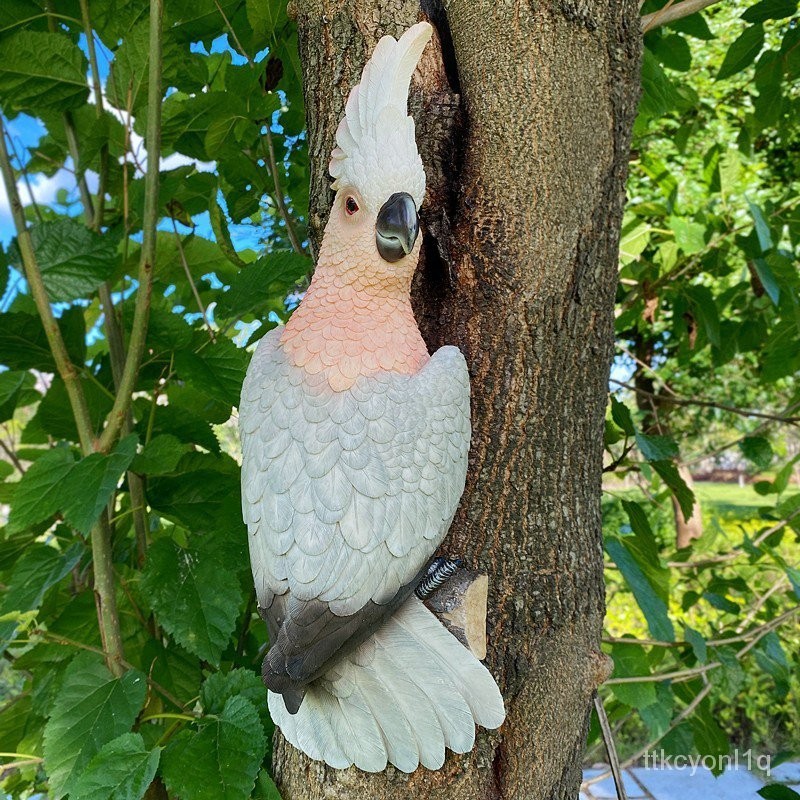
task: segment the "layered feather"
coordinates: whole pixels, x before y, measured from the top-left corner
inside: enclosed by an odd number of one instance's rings
[[[476,723],[487,728],[498,728],[505,718],[503,699],[489,671],[442,626],[419,599],[412,596],[371,638],[309,687],[297,715],[289,715],[281,695],[269,692],[270,714],[289,742],[312,757],[339,769],[354,765],[365,771],[378,772],[390,763],[402,771],[413,772],[420,764],[432,770],[442,767],[446,748],[458,753],[468,752],[474,744]]]
[[[357,189],[369,208],[376,214],[387,197],[397,191],[409,192],[419,209],[425,193],[425,175],[416,145],[413,119],[407,113],[407,99],[411,77],[423,50],[432,35],[432,27],[425,21],[410,27],[398,40],[388,35],[381,39],[363,70],[361,82],[353,87],[347,100],[345,114],[336,132],[337,147],[333,150],[329,170],[334,180],[333,188],[350,187]]]
[[[243,386],[239,418],[243,452],[243,512],[249,531],[251,562],[260,607],[269,608],[273,596],[288,592],[297,600],[321,599],[339,616],[355,614],[370,601],[384,604],[419,571],[446,534],[463,490],[470,437],[468,371],[462,354],[455,347],[442,347],[416,375],[387,372],[359,378],[351,389],[334,393],[324,379],[289,365],[276,330],[261,339]]]

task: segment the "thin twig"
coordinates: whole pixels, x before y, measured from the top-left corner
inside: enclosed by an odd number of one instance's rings
[[[717,660],[697,667],[667,672],[644,675],[611,678],[604,682],[608,685],[658,682],[669,680],[673,682],[684,682],[720,667],[722,663]],[[741,658],[759,642],[766,635],[795,615],[800,611],[800,606],[795,606],[772,620],[767,622],[745,635],[717,641],[716,646],[746,640],[747,644],[736,655],[737,659]]]
[[[87,46],[95,104],[96,119],[101,119],[104,111],[104,103],[93,28],[91,21],[87,0],[79,0],[83,25]],[[100,150],[100,164],[97,200],[94,217],[94,227],[98,232],[101,228],[104,215],[105,191],[108,175],[109,160],[108,143],[104,141]]]
[[[6,132],[3,118],[0,114],[0,164],[15,227],[24,273],[44,328],[48,342],[59,374],[64,382],[77,427],[82,448],[86,456],[94,450],[93,428],[85,396],[79,378],[79,371],[72,362],[51,307],[33,246],[31,234],[27,226],[23,207],[18,193],[6,143]]]
[[[747,552],[738,547],[728,553],[687,562],[673,561],[668,562],[667,566],[671,568],[690,569],[711,566],[727,562],[733,560]],[[800,508],[793,511],[783,519],[759,535],[751,544],[752,547],[757,547],[768,538],[782,529],[800,514]]]
[[[618,800],[627,800],[627,796],[624,784],[623,775],[610,724],[604,708],[603,701],[599,694],[595,691],[593,700],[601,731],[602,736],[604,741],[611,771],[616,789]]]
[[[0,439],[0,447],[7,455],[15,467],[20,473],[22,475],[24,475],[26,471],[13,448],[9,446],[6,442]]]
[[[43,216],[34,195],[27,169],[17,151],[13,141],[9,135],[8,142],[11,148],[12,153],[15,160],[19,166],[19,171],[23,179],[29,195],[31,204],[33,208],[39,223],[43,223]]]
[[[637,751],[620,765],[624,769],[633,765],[643,756],[650,752],[666,735],[677,728],[707,697],[713,686],[712,682],[706,681],[706,685],[692,698],[692,702],[671,721],[668,728]],[[757,637],[743,647],[735,656],[739,662],[749,651],[753,649],[764,636],[779,625],[786,619],[800,610],[800,606],[796,606],[768,623],[763,635]],[[611,770],[609,769],[597,775],[593,775],[588,781],[583,782],[584,786],[604,780],[611,775]]]
[[[211,341],[216,343],[216,337],[207,314],[207,310],[201,298],[194,282],[188,262],[186,257],[181,238],[174,217],[170,217],[181,263],[189,285],[196,303],[201,314]]]
[[[298,239],[285,204],[278,172],[278,168],[276,162],[272,135],[269,124],[265,124],[264,129],[265,133],[264,138],[266,141],[269,160],[270,170],[273,181],[275,193],[275,199],[277,206],[286,226],[287,235],[291,244],[293,249],[299,254],[303,254],[303,249]]]
[[[672,395],[666,397],[637,387],[611,377],[610,382],[644,397],[657,401],[662,402],[666,405],[671,404],[681,406],[695,406],[707,408],[712,408],[732,413],[742,416],[764,419],[793,425],[800,423],[800,416],[783,416],[778,414],[755,411],[697,398],[683,398]]]
[[[143,234],[138,275],[138,285],[133,319],[127,354],[117,395],[100,438],[100,450],[105,451],[109,450],[119,435],[128,416],[138,373],[145,347],[151,300],[153,275],[156,253],[159,206],[158,198],[160,174],[162,86],[162,30],[163,0],[150,0],[149,59],[146,145],[148,157],[142,230]]]
[[[670,0],[665,7],[653,13],[645,15],[641,18],[641,23],[643,34],[658,26],[665,25],[695,13],[719,1],[720,0],[685,0],[674,5],[672,4],[673,0]]]

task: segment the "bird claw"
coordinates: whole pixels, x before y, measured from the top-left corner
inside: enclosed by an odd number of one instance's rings
[[[423,600],[429,596],[447,581],[460,568],[465,564],[461,558],[451,558],[443,556],[439,556],[432,561],[425,578],[420,583],[415,590],[415,594],[419,599]]]

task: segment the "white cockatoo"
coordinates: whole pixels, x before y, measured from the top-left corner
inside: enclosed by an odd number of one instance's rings
[[[268,626],[270,647],[262,665],[271,716],[291,745],[334,767],[381,771],[389,762],[402,771],[442,767],[446,747],[462,754],[474,745],[475,723],[494,729],[505,719],[503,701],[494,679],[482,664],[457,641],[414,594],[449,527],[464,487],[470,435],[469,378],[464,356],[449,345],[429,355],[414,319],[409,292],[420,249],[418,213],[425,191],[425,177],[406,103],[410,80],[433,29],[422,21],[398,39],[382,37],[348,99],[330,164],[336,194],[311,285],[287,325],[266,335],[255,350],[242,390],[240,407],[243,507],[259,609]]]

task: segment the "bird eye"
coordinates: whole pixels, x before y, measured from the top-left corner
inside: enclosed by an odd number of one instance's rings
[[[356,201],[352,196],[346,198],[345,206],[347,214],[351,216],[355,214],[359,209],[358,203]]]

